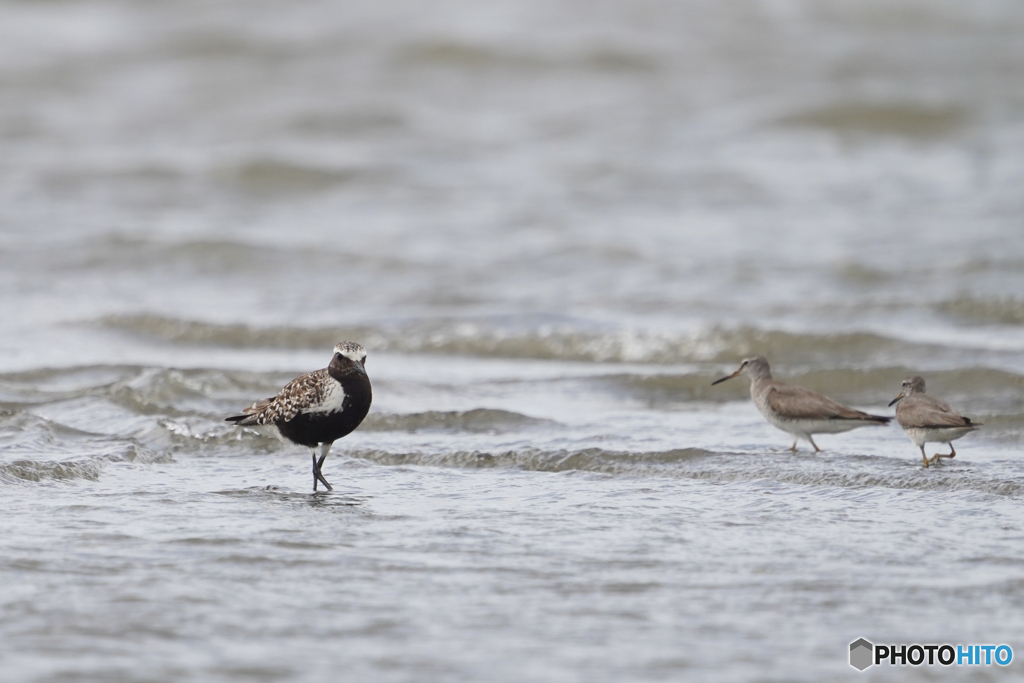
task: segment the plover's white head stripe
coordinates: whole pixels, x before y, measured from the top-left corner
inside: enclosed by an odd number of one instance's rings
[[[362,346],[354,342],[347,341],[337,344],[334,349],[334,352],[343,356],[354,362],[364,362],[367,354],[365,350]]]

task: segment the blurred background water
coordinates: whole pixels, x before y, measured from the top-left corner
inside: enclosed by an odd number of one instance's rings
[[[7,681],[441,681],[808,680],[844,676],[849,641],[1007,643],[1024,652],[1021,440],[1024,415],[1024,6],[1014,1],[837,0],[380,2],[7,1],[0,6],[0,539],[0,679]],[[881,414],[910,372],[986,428],[958,443],[958,458],[924,472],[916,449],[895,426],[818,439],[826,454],[788,453],[789,438],[760,419],[741,380],[708,386],[751,352],[768,356],[777,374]],[[222,417],[325,362],[341,338],[365,344],[376,403],[363,428],[337,444],[324,469],[337,492],[311,496],[306,452],[231,428]],[[1010,680],[1018,664],[970,671],[973,680]],[[955,673],[918,668],[895,673],[924,681]]]

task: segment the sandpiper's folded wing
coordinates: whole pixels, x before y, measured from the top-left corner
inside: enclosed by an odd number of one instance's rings
[[[772,410],[787,419],[798,420],[857,420],[882,424],[888,423],[892,418],[873,415],[850,408],[822,394],[800,386],[776,382],[772,389],[767,395],[767,403]]]
[[[897,406],[897,416],[902,427],[909,428],[957,428],[972,429],[978,427],[981,423],[974,423],[968,418],[961,416],[946,402],[928,395],[914,394]]]

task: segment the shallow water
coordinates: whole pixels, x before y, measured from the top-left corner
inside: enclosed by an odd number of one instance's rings
[[[847,664],[848,643],[1007,643],[1024,656],[1024,237],[1023,10],[1017,3],[729,1],[716,3],[378,3],[8,2],[0,10],[0,556],[0,681],[569,681],[918,679],[1012,680],[1021,665],[952,671],[923,667],[855,673]],[[818,438],[825,454],[798,451],[755,412],[743,379],[709,386],[751,352],[767,355],[777,375],[881,415],[909,373],[985,427],[957,442],[958,458],[924,471],[916,447],[893,425]],[[337,490],[312,495],[307,452],[229,426],[222,418],[325,362],[341,338],[365,344],[375,403],[363,427],[336,445],[323,470]]]

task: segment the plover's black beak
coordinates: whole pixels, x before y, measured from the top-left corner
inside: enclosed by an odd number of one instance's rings
[[[892,406],[905,397],[905,395],[902,391],[898,396],[891,401],[888,405],[890,407]]]
[[[739,368],[737,371],[727,376],[721,378],[713,382],[712,381],[712,386],[716,385],[730,379],[734,378],[740,374]]]
[[[353,364],[357,371],[362,374],[366,375],[365,364],[365,360],[361,361],[355,361]]]

